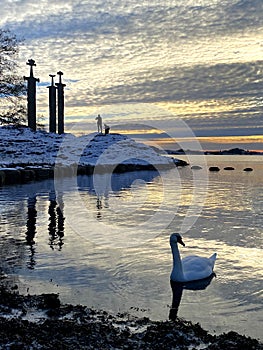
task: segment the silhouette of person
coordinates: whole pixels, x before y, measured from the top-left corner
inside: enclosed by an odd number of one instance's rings
[[[98,134],[99,132],[102,133],[102,118],[99,113],[98,115],[95,119],[97,120]]]
[[[104,124],[105,130],[105,135],[109,134],[110,127],[108,125]]]

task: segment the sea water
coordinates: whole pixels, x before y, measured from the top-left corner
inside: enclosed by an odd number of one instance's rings
[[[172,302],[172,292],[169,279],[172,266],[172,257],[169,244],[169,235],[173,232],[181,232],[186,246],[180,248],[181,256],[196,254],[207,257],[217,251],[215,268],[216,276],[207,287],[201,290],[183,289],[177,316],[194,322],[198,322],[207,330],[218,333],[233,330],[262,340],[263,300],[262,236],[263,230],[263,190],[262,186],[263,164],[261,156],[206,156],[208,166],[219,166],[220,172],[210,172],[203,169],[193,170],[190,166],[166,171],[141,171],[121,174],[99,175],[95,178],[91,176],[80,176],[75,179],[59,179],[55,184],[50,180],[34,183],[0,188],[0,237],[1,267],[18,286],[22,292],[34,293],[53,292],[59,293],[62,301],[67,303],[82,304],[116,313],[123,312],[158,320],[167,320]],[[227,166],[232,166],[235,170],[223,170]],[[253,171],[243,171],[247,167],[251,167]]]

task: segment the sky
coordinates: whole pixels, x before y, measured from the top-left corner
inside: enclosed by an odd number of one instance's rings
[[[65,113],[66,131],[74,133],[88,133],[96,130],[95,118],[100,112],[105,123],[111,126],[112,131],[128,133],[146,140],[155,140],[169,148],[190,148],[189,138],[194,137],[204,149],[217,149],[237,147],[263,150],[263,5],[262,0],[153,0],[149,1],[121,0],[59,0],[55,2],[44,0],[1,0],[0,27],[11,29],[23,42],[20,48],[19,61],[21,75],[28,75],[27,59],[33,58],[36,62],[35,74],[40,80],[37,89],[37,113],[48,118],[48,86],[50,82],[49,74],[56,74],[59,70],[63,72],[63,81],[66,85],[65,92]]]

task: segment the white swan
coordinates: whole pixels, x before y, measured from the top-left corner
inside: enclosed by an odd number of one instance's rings
[[[179,252],[177,242],[185,246],[181,236],[177,233],[173,233],[170,237],[170,243],[172,251],[173,257],[173,267],[170,278],[171,278],[171,281],[181,282],[185,282],[198,280],[206,278],[213,274],[213,270],[216,258],[216,252],[210,257],[208,258],[196,256],[194,255],[185,257],[181,260],[180,254]]]

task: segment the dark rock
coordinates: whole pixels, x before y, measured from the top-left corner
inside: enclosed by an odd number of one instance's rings
[[[0,186],[3,186],[5,182],[5,175],[4,171],[1,171],[0,169]]]
[[[192,167],[191,165],[191,169],[195,170],[199,170],[203,168],[202,167],[197,165],[193,165]]]
[[[75,164],[71,166],[72,175],[73,177],[77,170],[77,174],[79,175],[92,175],[94,170],[94,166],[90,165],[79,165]]]
[[[121,173],[123,173],[127,171],[127,166],[124,164],[121,164],[117,165],[117,166],[114,170],[114,172]]]
[[[216,172],[220,171],[220,168],[216,166],[211,166],[210,168],[209,166],[209,171]]]
[[[55,309],[60,307],[60,302],[59,298],[57,294],[44,294],[43,297],[43,303],[42,307],[45,309]]]
[[[253,339],[252,338],[243,336],[235,332],[231,331],[226,334],[225,333],[218,336],[217,337],[215,342],[208,347],[209,350],[218,350],[223,349],[234,350],[243,349],[250,350],[263,348],[263,347],[261,347],[257,340]]]
[[[50,168],[35,168],[34,170],[36,177],[37,181],[38,180],[48,179],[50,176]]]
[[[224,170],[235,170],[235,168],[230,166],[226,166],[228,167],[224,167]]]
[[[21,173],[20,171],[16,169],[6,168],[5,170],[3,167],[1,171],[4,173],[4,184],[10,185],[11,184],[16,184],[21,183]]]
[[[211,335],[199,325],[178,318],[174,321],[152,321],[145,317],[140,319],[134,318],[126,314],[114,316],[104,311],[93,310],[81,305],[62,305],[57,294],[45,294],[37,296],[23,296],[0,287],[0,349],[30,349],[34,350],[41,349],[66,349],[70,350],[81,349],[91,350],[98,349],[110,350],[117,349],[122,350],[126,349],[135,350],[159,350],[199,348],[213,350],[230,349],[263,350],[262,344],[257,340],[231,332],[219,335]],[[47,309],[45,316],[41,321],[30,321],[23,319],[29,309],[31,313]],[[13,314],[12,318],[7,318],[2,315]]]
[[[249,167],[245,168],[244,167],[243,171],[248,172],[254,171],[253,170],[253,169]]]
[[[187,166],[190,164],[185,161],[180,159],[173,159],[173,160],[177,167],[178,166],[183,167],[181,166],[185,167],[183,166]]]
[[[18,285],[16,283],[15,285],[11,287],[11,290],[18,290]]]
[[[20,169],[21,175],[21,181],[22,183],[26,183],[34,180],[36,177],[34,170],[30,169]]]

